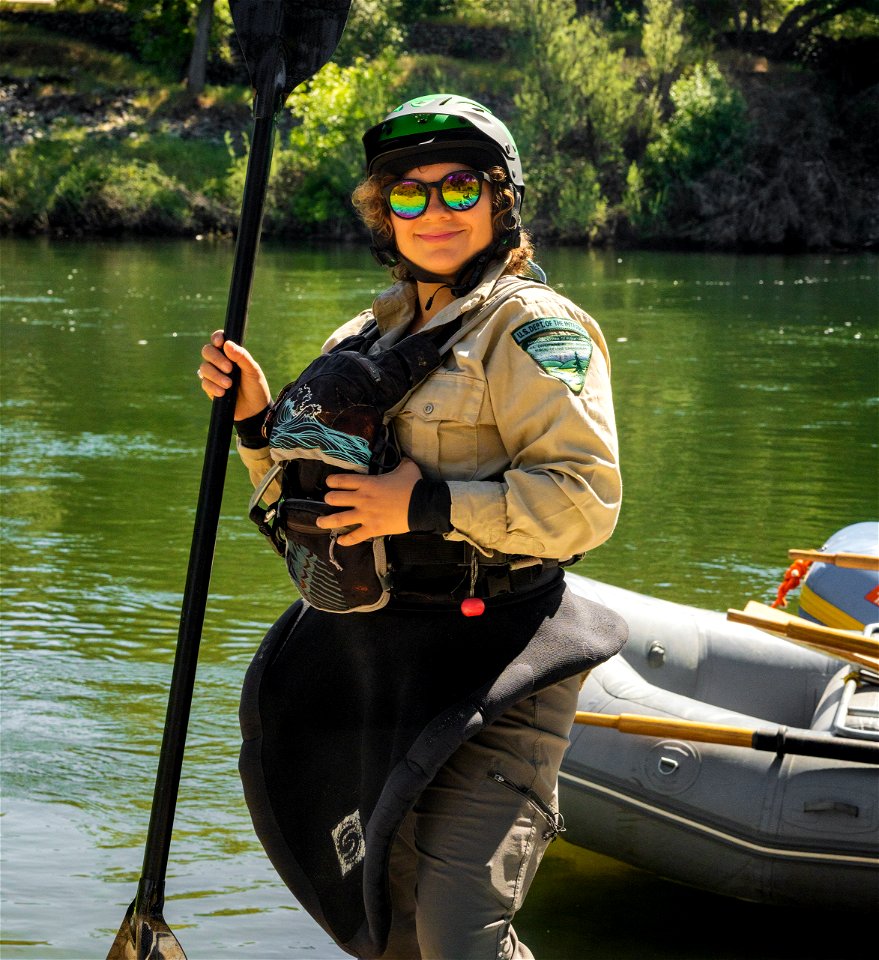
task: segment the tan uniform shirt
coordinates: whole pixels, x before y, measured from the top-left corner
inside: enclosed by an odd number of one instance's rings
[[[612,534],[620,508],[621,486],[607,347],[597,323],[580,308],[548,287],[534,286],[504,299],[489,317],[457,341],[442,366],[417,387],[394,413],[394,427],[402,452],[418,464],[426,478],[447,481],[451,491],[451,532],[445,538],[470,543],[485,551],[563,559],[598,546]],[[416,285],[404,281],[381,293],[372,306],[335,332],[324,346],[325,351],[375,318],[387,347],[401,338],[414,314]],[[437,327],[486,303],[505,266],[501,263],[487,274],[482,284],[435,315],[424,329]],[[238,448],[256,484],[271,466],[270,451]]]

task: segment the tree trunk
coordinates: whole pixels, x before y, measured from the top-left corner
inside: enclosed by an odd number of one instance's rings
[[[772,38],[773,52],[775,56],[782,57],[789,53],[797,43],[822,24],[844,12],[864,6],[863,0],[808,0],[804,4],[794,7],[782,21]]]
[[[213,15],[214,0],[200,0],[196,22],[195,34],[192,51],[187,72],[186,85],[189,92],[194,96],[201,94],[204,90],[206,79],[206,68],[210,34]]]

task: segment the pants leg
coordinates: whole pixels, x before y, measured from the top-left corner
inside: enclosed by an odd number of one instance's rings
[[[557,775],[572,723],[581,677],[573,677],[521,702],[456,751],[421,797],[406,821],[391,856],[392,886],[395,914],[387,958],[419,960],[525,960],[533,955],[518,939],[511,922],[521,906],[545,850],[556,833]]]
[[[415,814],[410,811],[401,826],[391,851],[389,874],[392,908],[392,922],[388,944],[382,960],[421,960],[422,956],[417,936],[416,919],[417,855],[414,838]]]

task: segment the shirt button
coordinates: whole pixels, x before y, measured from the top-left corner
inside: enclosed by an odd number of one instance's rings
[[[428,415],[432,413],[434,409],[434,405],[431,403],[426,403],[423,408],[423,412]]]

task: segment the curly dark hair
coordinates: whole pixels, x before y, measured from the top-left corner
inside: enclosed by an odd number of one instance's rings
[[[352,202],[358,214],[368,229],[382,240],[392,243],[394,235],[390,211],[382,193],[383,188],[400,178],[392,174],[372,175],[357,185],[352,195]],[[505,170],[499,166],[494,166],[487,171],[491,179],[492,199],[492,218],[496,238],[506,229],[502,222],[504,216],[515,207],[515,196]],[[535,253],[529,236],[523,228],[519,245],[509,252],[505,274],[519,274],[527,271],[527,264]],[[399,263],[390,270],[396,280],[413,279],[405,264]]]

